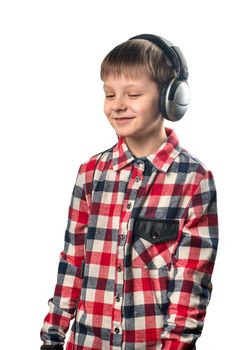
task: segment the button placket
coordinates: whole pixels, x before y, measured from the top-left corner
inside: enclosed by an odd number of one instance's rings
[[[124,266],[126,247],[128,228],[129,222],[130,222],[133,209],[137,196],[138,191],[142,183],[143,176],[144,164],[140,163],[138,168],[133,170],[132,177],[131,181],[128,184],[127,190],[127,194],[130,193],[130,197],[125,195],[125,202],[123,206],[124,215],[123,216],[123,222],[121,222],[120,231],[117,249],[117,260],[115,284],[114,305],[114,314],[115,316],[113,324],[114,333],[119,334],[118,337],[121,337],[122,330],[120,322],[122,322],[122,313],[121,306],[123,303],[123,296],[124,274],[126,273],[126,269]]]
[[[117,258],[116,279],[116,283],[114,301],[114,306],[116,317],[114,326],[119,330],[116,332],[114,327],[114,332],[117,334],[122,332],[122,331],[119,327],[118,322],[121,322],[122,318],[121,313],[121,306],[123,299],[123,295],[122,293],[124,281],[124,270],[123,265],[125,253],[124,251],[124,247],[126,242],[127,234],[127,222],[122,222],[121,229],[120,240],[118,243]]]

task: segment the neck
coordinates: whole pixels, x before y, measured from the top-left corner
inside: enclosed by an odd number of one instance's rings
[[[130,137],[125,137],[125,140],[127,145],[132,153],[137,157],[143,157],[153,153],[157,151],[161,144],[167,140],[167,136],[165,130],[163,120],[159,123],[158,128],[153,129],[148,133],[140,135],[142,136]]]

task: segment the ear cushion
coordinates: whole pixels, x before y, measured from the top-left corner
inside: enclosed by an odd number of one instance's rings
[[[181,119],[185,113],[188,107],[190,98],[189,97],[189,87],[186,81],[182,81],[174,79],[169,84],[165,85],[161,92],[160,99],[160,110],[165,118],[171,121],[177,121]]]
[[[160,102],[159,105],[160,111],[164,118],[169,119],[167,115],[165,105],[166,107],[166,100],[167,90],[169,90],[168,88],[170,84],[171,83],[167,83],[165,84],[164,84],[160,92],[160,100],[159,98]]]

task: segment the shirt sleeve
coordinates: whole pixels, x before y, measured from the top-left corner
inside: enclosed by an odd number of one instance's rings
[[[84,244],[88,226],[89,211],[84,187],[85,181],[85,171],[82,171],[82,164],[79,169],[74,187],[68,212],[68,220],[65,232],[64,249],[60,254],[58,267],[57,282],[55,287],[54,296],[48,301],[49,307],[49,311],[44,320],[43,326],[40,333],[42,341],[49,345],[60,344],[64,344],[65,336],[70,324],[70,320],[74,317],[76,307],[80,293],[82,284],[81,271],[85,253]]]
[[[214,265],[218,243],[218,224],[215,183],[211,172],[207,171],[204,177],[203,177],[189,203],[187,219],[184,224],[181,240],[173,257],[173,264],[171,278],[168,290],[169,305],[167,314],[165,318],[165,323],[164,330],[162,334],[162,350],[191,350],[195,349],[195,344],[202,331],[207,306],[210,300],[212,288],[211,277]]]

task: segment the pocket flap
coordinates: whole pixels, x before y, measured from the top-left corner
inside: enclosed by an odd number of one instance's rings
[[[133,233],[133,238],[136,239],[136,237],[141,237],[152,243],[160,243],[167,242],[171,240],[175,240],[178,236],[179,222],[178,220],[163,220],[155,219],[141,218],[137,218],[136,220],[135,218]]]

